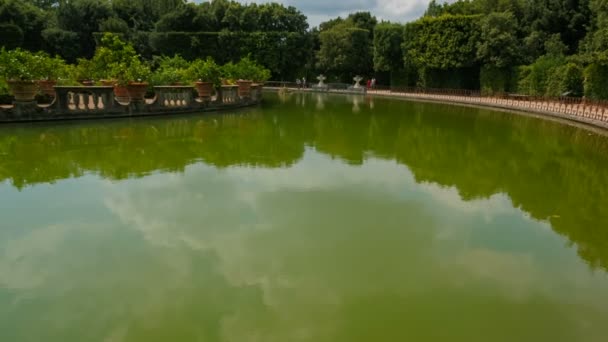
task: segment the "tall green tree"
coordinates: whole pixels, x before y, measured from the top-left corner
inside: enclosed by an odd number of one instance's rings
[[[516,35],[518,24],[513,14],[509,12],[490,13],[482,19],[480,25],[481,30],[480,39],[477,45],[477,57],[483,64],[490,65],[497,68],[504,68],[515,65],[519,62],[520,52],[520,45]]]
[[[34,50],[39,50],[43,48],[43,41],[41,36],[41,32],[47,24],[47,15],[44,11],[30,3],[19,0],[0,0],[0,23],[5,25],[4,31],[11,36],[0,37],[0,42],[10,45],[18,44],[25,49]],[[19,34],[21,31],[22,39],[17,39]]]
[[[373,43],[373,53],[374,69],[377,71],[386,71],[399,70],[403,68],[402,52],[401,47],[403,43],[403,26],[399,24],[389,23],[380,23],[375,28]]]
[[[100,23],[113,15],[111,4],[108,0],[62,0],[57,9],[57,29],[64,31],[63,35],[69,36],[71,31],[78,36],[78,46],[79,56],[88,58],[92,56],[96,45],[93,33],[98,32]],[[60,51],[65,47],[55,46]]]
[[[318,68],[327,73],[334,75],[344,82],[349,82],[355,74],[369,75],[373,69],[372,54],[370,35],[368,31],[357,27],[349,21],[335,25],[330,29],[320,32],[320,49],[317,53]]]

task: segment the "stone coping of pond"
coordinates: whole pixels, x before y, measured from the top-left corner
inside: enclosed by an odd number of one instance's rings
[[[540,100],[514,96],[506,98],[483,96],[468,96],[453,94],[440,94],[367,89],[366,95],[402,99],[408,99],[464,105],[476,107],[484,107],[517,113],[531,113],[540,117],[556,119],[562,121],[577,123],[601,129],[605,132],[608,128],[608,106],[593,103],[558,101]],[[278,87],[264,87],[265,91],[278,91],[282,89],[286,89],[291,92],[316,92],[310,88],[303,89]],[[352,92],[335,89],[328,89],[324,93],[343,94],[357,94]]]
[[[213,96],[205,98],[199,97],[193,86],[154,86],[154,97],[137,101],[115,97],[113,86],[55,86],[55,95],[50,103],[24,102],[15,102],[11,105],[0,106],[0,123],[84,119],[91,119],[164,115],[218,111],[256,105],[262,101],[262,85],[254,84],[248,89],[242,89],[237,86],[220,86]]]

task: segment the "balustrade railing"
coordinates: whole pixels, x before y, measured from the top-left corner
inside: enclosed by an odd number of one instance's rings
[[[154,88],[156,97],[155,98],[154,104],[159,107],[168,108],[186,108],[192,105],[195,99],[194,92],[194,87],[190,86],[156,86]]]
[[[99,112],[103,111],[110,112],[114,110],[118,105],[114,99],[113,87],[109,86],[90,87],[80,86],[55,86],[56,94],[56,103],[55,105],[58,110],[65,113],[74,112]]]
[[[458,102],[534,111],[560,115],[566,117],[582,118],[587,121],[591,120],[608,123],[608,100],[595,100],[576,97],[561,96],[557,97],[535,96],[505,93],[488,95],[475,90],[423,88],[411,87],[396,87],[376,86],[367,90],[368,94],[414,97],[445,101]],[[264,84],[269,87],[286,88],[303,88],[302,83],[269,81]],[[340,93],[343,87],[332,88],[330,83],[330,89]]]
[[[238,86],[223,86],[216,91],[216,95],[210,99],[198,98],[193,86],[160,86],[154,87],[154,96],[143,101],[117,102],[113,86],[55,86],[56,95],[51,104],[39,104],[35,101],[24,103],[15,102],[11,105],[0,105],[0,120],[5,122],[58,119],[118,116],[152,115],[173,112],[193,112],[209,110],[216,110],[226,107],[242,106],[254,104],[260,101],[262,96],[261,85],[253,84],[248,97],[240,97],[238,93]]]
[[[228,104],[237,102],[239,98],[238,93],[238,86],[234,85],[223,85],[220,90],[221,90],[221,95],[222,103]]]

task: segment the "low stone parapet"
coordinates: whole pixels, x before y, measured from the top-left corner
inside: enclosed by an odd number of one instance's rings
[[[153,96],[140,101],[119,102],[114,95],[113,86],[55,86],[56,95],[50,104],[42,104],[35,102],[15,102],[11,105],[0,106],[0,122],[17,122],[80,119],[88,119],[112,117],[142,116],[159,115],[175,113],[189,113],[220,110],[255,105],[261,101],[262,91],[262,85],[252,85],[250,95],[245,97],[238,96],[238,86],[223,86],[217,90],[215,95],[210,98],[199,98],[193,86],[160,86],[154,87]]]

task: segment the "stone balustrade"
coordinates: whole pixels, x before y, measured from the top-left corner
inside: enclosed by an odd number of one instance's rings
[[[253,85],[250,97],[244,98],[238,96],[238,86],[223,86],[216,91],[216,95],[210,99],[199,98],[193,86],[160,86],[154,87],[154,94],[142,103],[131,101],[127,103],[117,102],[112,86],[55,86],[56,96],[50,104],[40,104],[36,102],[15,102],[11,105],[0,105],[0,122],[15,122],[97,118],[158,115],[174,113],[191,113],[220,110],[254,105],[260,102],[262,97],[262,85]]]

